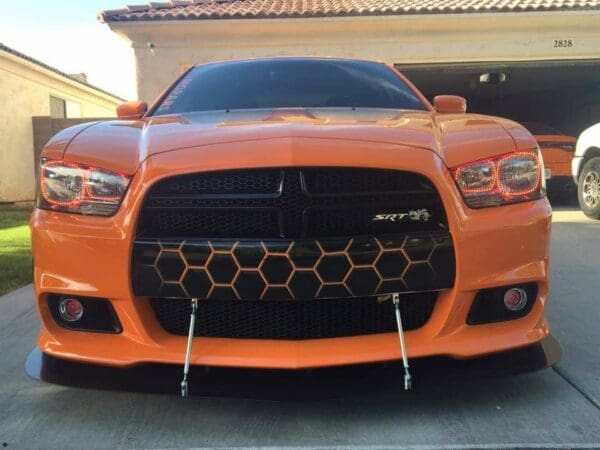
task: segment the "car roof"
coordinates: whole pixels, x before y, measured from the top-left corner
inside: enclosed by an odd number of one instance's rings
[[[196,64],[192,67],[200,67],[208,65],[226,63],[262,61],[286,61],[284,60],[293,61],[338,61],[347,62],[368,63],[381,64],[386,65],[386,63],[380,60],[375,60],[356,58],[347,58],[328,56],[315,56],[306,55],[302,56],[269,56],[259,57],[239,58],[219,60]]]

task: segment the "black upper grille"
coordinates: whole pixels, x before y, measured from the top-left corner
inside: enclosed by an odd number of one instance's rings
[[[146,234],[150,234],[155,237],[194,236],[228,237],[237,236],[279,236],[278,218],[275,211],[263,210],[245,210],[211,209],[202,211],[196,210],[188,210],[184,208],[180,210],[156,210],[144,215],[146,221],[150,215],[149,229],[146,229]]]
[[[195,174],[191,174],[170,178],[165,182],[158,183],[153,190],[153,194],[158,195],[164,195],[215,194],[237,194],[241,193],[250,194],[266,194],[276,192],[279,187],[280,179],[280,173],[277,171],[252,171],[236,170],[238,171],[218,172],[210,172]]]
[[[354,236],[421,231],[435,231],[447,228],[446,218],[440,198],[432,183],[421,175],[409,172],[379,169],[345,168],[286,168],[282,169],[254,169],[211,172],[182,175],[161,180],[152,187],[143,205],[138,227],[138,236],[155,238],[212,237],[252,238]],[[430,215],[429,220],[372,221],[376,214],[398,213],[426,209]]]
[[[340,337],[391,332],[397,330],[392,301],[388,299],[380,304],[374,297],[366,298],[333,299],[318,301],[228,301],[210,300],[200,301],[194,331],[194,336],[294,340]],[[163,299],[156,298],[151,300],[152,307],[162,327],[170,333],[183,336],[187,335],[191,310],[190,302],[185,300]],[[411,330],[419,328],[427,322],[432,312],[438,293],[429,293],[407,294],[401,296],[400,305],[404,329]]]
[[[314,195],[341,194],[398,193],[432,187],[422,176],[413,173],[390,170],[352,168],[306,168],[301,171],[308,192]]]

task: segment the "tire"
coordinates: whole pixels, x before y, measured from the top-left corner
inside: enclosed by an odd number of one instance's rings
[[[578,198],[581,209],[585,215],[593,219],[600,220],[600,157],[594,157],[585,163],[578,180]]]

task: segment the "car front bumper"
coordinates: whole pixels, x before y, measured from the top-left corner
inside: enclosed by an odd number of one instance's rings
[[[583,161],[583,157],[581,156],[574,156],[572,160],[571,165],[571,169],[573,180],[575,184],[578,184],[578,177],[581,169],[581,165]]]
[[[365,162],[365,149],[343,149],[341,154],[306,151],[291,158],[284,153],[269,152],[268,163],[272,167],[324,165],[337,165],[341,159],[346,166],[369,166],[418,172],[429,178],[438,189],[446,210],[456,256],[456,275],[453,287],[440,291],[433,313],[424,326],[406,333],[408,356],[412,358],[439,355],[462,359],[528,346],[545,338],[550,333],[543,313],[548,294],[549,261],[548,250],[551,216],[551,209],[546,199],[500,207],[472,210],[466,207],[445,166],[433,152],[386,145],[369,149],[369,162]],[[241,166],[260,167],[266,162],[264,155],[256,155],[240,161],[222,151],[219,157],[199,159],[192,149],[150,157],[136,174],[118,213],[110,219],[35,210],[31,222],[34,249],[36,298],[42,323],[38,344],[44,353],[62,358],[92,363],[124,367],[148,362],[181,363],[185,356],[186,338],[168,333],[158,323],[148,297],[133,295],[131,265],[137,214],[149,184],[163,176],[194,171],[224,169]],[[302,340],[303,341],[196,337],[191,364],[218,366],[233,366],[294,369],[393,360],[401,358],[397,332],[370,335]],[[110,299],[122,326],[121,334],[108,334],[67,330],[53,320],[46,301],[48,294],[92,296]],[[537,298],[531,311],[524,317],[510,321],[467,326],[466,319],[475,294],[482,289],[532,282],[538,285]]]

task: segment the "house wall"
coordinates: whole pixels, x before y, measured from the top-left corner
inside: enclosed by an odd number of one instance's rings
[[[562,12],[545,12],[454,14],[321,18],[212,20],[131,22],[109,22],[112,30],[131,42],[136,59],[138,95],[140,99],[150,102],[189,65],[218,60],[280,55],[315,55],[375,59],[397,64],[412,64],[479,61],[575,60],[597,58],[600,45],[600,11],[566,11]]]
[[[50,95],[58,97],[70,102],[79,103],[80,117],[112,117],[116,115],[115,109],[120,100],[83,85],[8,53],[0,51],[0,202],[26,201],[34,199],[35,185],[32,116],[50,115]],[[78,110],[71,105],[70,110]]]

